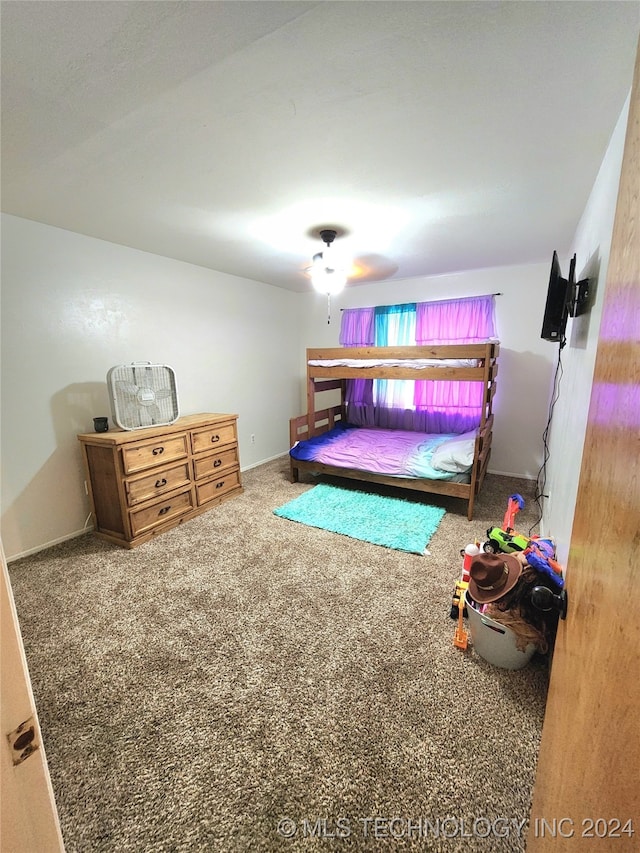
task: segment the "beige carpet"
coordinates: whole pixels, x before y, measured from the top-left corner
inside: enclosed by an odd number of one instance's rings
[[[524,851],[528,815],[547,686],[548,660],[537,656],[526,669],[515,672],[494,668],[470,649],[465,653],[453,647],[454,621],[449,618],[452,588],[461,570],[460,548],[502,521],[509,494],[520,491],[528,502],[517,527],[526,532],[537,516],[528,482],[489,475],[477,504],[476,521],[468,523],[464,501],[426,497],[448,510],[429,545],[431,557],[393,551],[276,517],[271,511],[313,485],[288,482],[288,460],[280,459],[244,473],[245,494],[135,550],[119,549],[88,535],[9,565],[67,851],[258,851],[347,850]]]

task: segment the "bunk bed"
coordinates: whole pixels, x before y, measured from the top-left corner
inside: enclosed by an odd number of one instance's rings
[[[467,518],[472,521],[475,499],[483,483],[491,453],[494,400],[498,367],[499,344],[496,340],[481,343],[398,347],[307,348],[307,413],[290,420],[290,469],[292,482],[297,482],[303,473],[328,475],[388,485],[415,491],[456,497],[467,501]],[[347,423],[345,393],[347,380],[361,378],[479,382],[483,390],[479,421],[473,430],[465,435],[409,433],[399,436],[403,446],[400,451],[374,449],[363,453],[359,428]],[[408,469],[393,468],[396,459],[385,459],[385,453],[404,461],[415,458],[405,443],[416,437],[416,446],[427,450],[425,464],[410,464]],[[340,403],[321,409],[316,408],[316,396],[324,391],[340,391]],[[376,427],[368,431],[367,440],[379,436],[383,448],[392,448],[396,436],[391,436],[391,431]],[[327,447],[339,448],[344,434],[356,454],[327,452]],[[454,452],[453,464],[439,463]],[[454,458],[462,447],[462,454]]]

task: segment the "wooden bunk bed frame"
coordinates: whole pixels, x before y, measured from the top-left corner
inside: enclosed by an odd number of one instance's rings
[[[346,421],[344,396],[347,378],[464,381],[482,381],[484,388],[484,400],[479,430],[476,438],[473,463],[469,483],[397,477],[290,458],[291,480],[297,483],[301,473],[322,474],[371,482],[416,491],[465,499],[468,503],[467,518],[472,521],[475,499],[483,483],[491,454],[493,418],[493,400],[496,392],[497,362],[500,346],[498,342],[442,345],[432,346],[337,348],[307,348],[307,414],[290,419],[290,445],[330,430],[339,420]],[[478,366],[418,368],[395,366],[358,367],[311,365],[309,361],[344,359],[477,359]],[[341,390],[341,403],[328,408],[316,409],[316,394],[333,389]]]

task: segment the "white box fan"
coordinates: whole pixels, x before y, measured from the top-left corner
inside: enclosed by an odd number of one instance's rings
[[[166,365],[147,362],[135,362],[130,364],[115,366],[108,371],[107,382],[113,419],[118,426],[125,430],[133,430],[158,425],[168,425],[176,421],[179,416],[178,400],[174,372],[172,368]]]

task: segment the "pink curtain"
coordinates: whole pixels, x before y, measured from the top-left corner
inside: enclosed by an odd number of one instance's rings
[[[441,382],[425,380],[414,383],[414,429],[432,433],[461,433],[474,429],[480,424],[483,404],[484,386],[483,382]],[[480,342],[496,337],[495,322],[495,298],[491,295],[478,297],[419,304],[417,308],[416,327],[416,341],[418,345]]]
[[[480,424],[483,402],[484,384],[480,382],[448,382],[423,380],[414,382],[413,408],[385,408],[374,405],[373,380],[348,380],[346,400],[348,422],[358,425],[394,427],[430,433],[462,433],[476,428]],[[420,303],[416,305],[416,322],[415,343],[419,345],[480,342],[496,337],[495,320],[495,298],[491,295],[485,296]],[[342,315],[340,342],[343,346],[364,346],[406,344],[405,340],[385,339],[384,318],[388,311],[383,308],[346,309]]]
[[[481,342],[496,337],[495,324],[495,298],[492,294],[485,296],[419,303],[416,310],[416,341],[417,345],[430,344],[448,344]]]

